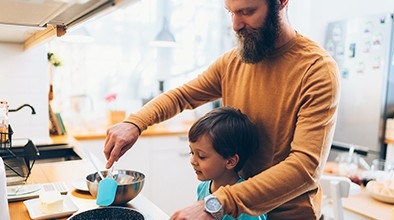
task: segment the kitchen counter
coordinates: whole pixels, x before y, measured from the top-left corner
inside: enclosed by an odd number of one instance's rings
[[[70,190],[68,195],[71,199],[79,208],[77,213],[94,208],[96,208],[95,201],[90,194],[77,191],[71,185],[72,181],[83,178],[90,173],[95,172],[95,170],[89,161],[82,159],[83,160],[78,160],[50,163],[37,164],[33,167],[32,172],[28,180],[28,183],[44,183],[62,181],[66,182]],[[367,218],[376,219],[392,219],[394,205],[385,203],[376,200],[370,197],[365,189],[362,189],[360,193],[342,199],[343,207],[347,210]],[[141,194],[127,204],[127,206],[138,210],[147,215],[151,219],[156,220],[168,219],[168,215],[146,198],[144,195]],[[27,210],[22,201],[17,202],[10,202],[9,207],[11,220],[30,219]],[[96,161],[99,165],[103,165],[100,161]]]
[[[345,209],[365,217],[373,219],[378,219],[385,220],[394,219],[394,205],[392,204],[381,202],[372,198],[364,188],[356,195],[352,195],[347,198],[342,198],[342,204]]]
[[[161,136],[170,135],[187,134],[192,124],[192,122],[177,123],[178,124],[172,123],[167,123],[163,122],[163,123],[153,125],[153,126],[148,127],[148,129],[142,132],[141,136]],[[70,130],[69,134],[73,136],[76,140],[86,140],[101,139],[105,139],[106,137],[106,132],[108,127],[101,127],[93,129],[77,130],[67,129]]]
[[[28,179],[28,183],[44,183],[62,181],[66,182],[69,188],[69,192],[68,195],[71,199],[78,207],[79,209],[77,213],[97,207],[93,198],[90,194],[77,191],[71,185],[72,181],[83,178],[88,174],[96,171],[88,160],[83,159],[81,160],[77,160],[60,162],[37,164],[33,167],[30,177]],[[141,194],[140,194],[126,205],[140,211],[146,215],[148,219],[159,220],[168,219],[168,216],[159,208]],[[30,219],[28,212],[22,201],[9,203],[9,208],[11,220]]]
[[[79,208],[77,213],[89,209],[96,208],[95,201],[90,194],[77,191],[73,189],[71,182],[77,179],[84,178],[86,175],[95,171],[90,162],[84,159],[80,160],[66,161],[61,162],[36,164],[35,163],[28,181],[28,183],[42,183],[62,181],[66,182],[68,185],[70,190],[68,194],[72,200]],[[378,201],[369,196],[366,190],[362,189],[360,193],[342,199],[343,206],[346,210],[368,219],[391,219],[393,216],[393,204],[389,204]],[[141,194],[127,204],[128,206],[136,209],[148,214],[151,219],[168,219],[168,215],[150,201],[143,195]],[[30,219],[26,208],[22,202],[11,202],[9,205],[11,219]],[[78,142],[73,137],[63,136],[56,137],[51,137],[54,143],[74,142],[78,147]],[[337,169],[336,163],[328,162],[325,171],[333,175]],[[166,135],[170,134],[156,127],[157,130],[151,130],[151,135]],[[103,162],[97,160],[96,162],[103,167],[104,166]],[[83,157],[83,153],[81,153],[77,146],[76,151]],[[183,135],[185,131],[178,130],[172,132],[181,132]],[[158,134],[154,133],[158,131]]]
[[[342,204],[345,211],[349,211],[358,215],[364,219],[379,219],[385,220],[394,219],[394,205],[387,203],[379,201],[371,197],[368,192],[363,186],[358,193],[353,195],[351,194],[346,198],[342,198]],[[324,172],[330,175],[338,175],[338,163],[330,161],[326,164]]]

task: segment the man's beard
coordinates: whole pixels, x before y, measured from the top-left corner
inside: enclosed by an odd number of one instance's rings
[[[259,62],[268,57],[272,52],[275,48],[275,44],[280,34],[279,21],[279,5],[276,3],[272,3],[275,5],[271,5],[265,21],[261,27],[254,29],[246,27],[240,30],[236,34],[238,43],[237,52],[243,62],[248,63],[254,64]],[[245,38],[242,37],[245,36]]]

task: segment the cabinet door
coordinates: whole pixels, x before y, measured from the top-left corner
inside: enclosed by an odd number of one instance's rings
[[[82,148],[83,150],[87,150],[97,158],[100,162],[101,163],[96,165],[104,166],[99,168],[105,170],[105,167],[104,167],[106,159],[103,152],[105,140],[103,139],[96,139],[94,140],[79,140],[78,143],[78,148]]]
[[[196,193],[197,189],[198,181],[189,161],[190,161],[190,151],[186,135],[183,136],[173,135],[153,139],[151,160],[152,190],[151,200],[159,207],[169,215],[178,210],[196,202],[197,197]]]
[[[149,172],[150,168],[149,168],[150,146],[150,141],[149,139],[139,138],[132,148],[127,151],[119,160],[116,164],[116,167],[124,169],[135,170],[144,173],[146,176]]]
[[[152,194],[153,179],[152,181],[153,176],[151,173],[151,149],[152,141],[150,138],[140,137],[131,149],[128,150],[120,159],[117,166],[121,167],[125,169],[135,170],[141,172],[145,175],[145,179],[143,188],[141,193],[148,198],[150,198]]]

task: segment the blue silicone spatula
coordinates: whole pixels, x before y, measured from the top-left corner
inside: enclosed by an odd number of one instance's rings
[[[116,194],[117,186],[118,185],[116,181],[112,176],[113,166],[109,169],[107,176],[104,178],[104,177],[100,170],[93,160],[89,151],[85,150],[85,154],[89,157],[88,158],[96,170],[99,175],[101,179],[98,184],[97,196],[96,200],[96,204],[100,206],[108,206],[112,204],[115,199]]]
[[[106,177],[100,181],[98,187],[98,191],[96,200],[96,204],[100,206],[107,206],[111,205],[114,201],[116,195],[117,185],[118,187],[117,181],[113,178],[112,173],[114,165],[108,171]]]

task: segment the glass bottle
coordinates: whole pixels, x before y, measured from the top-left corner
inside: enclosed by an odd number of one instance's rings
[[[8,113],[8,103],[4,101],[0,101],[0,143],[7,143],[8,141],[8,128],[9,124]]]

